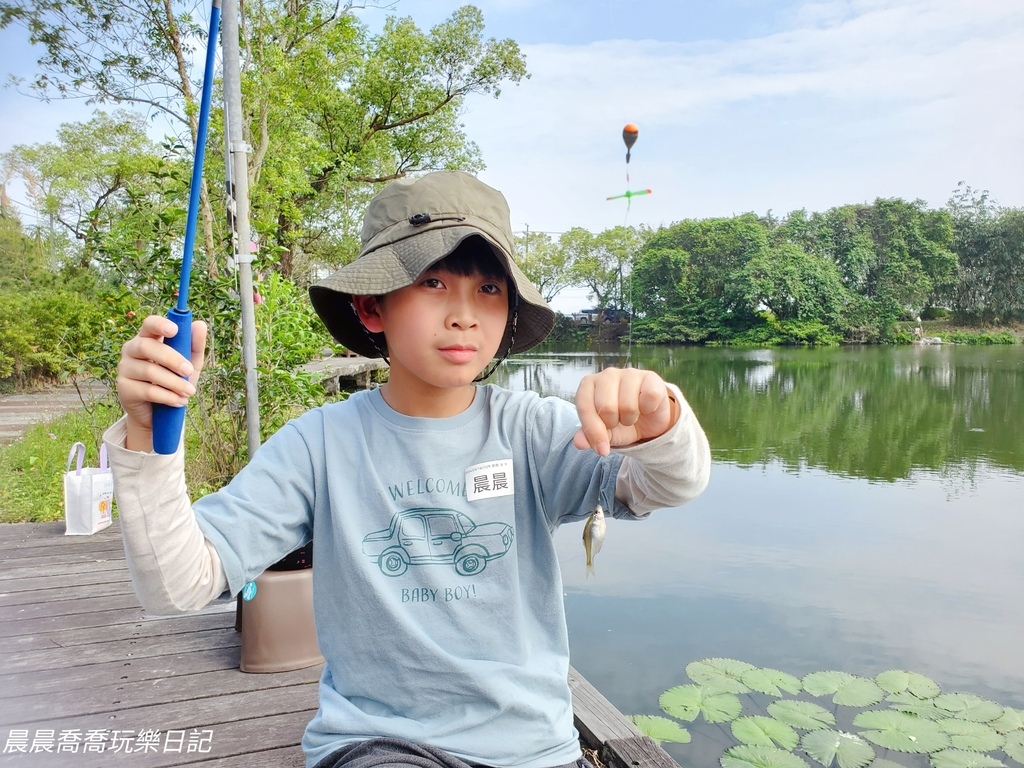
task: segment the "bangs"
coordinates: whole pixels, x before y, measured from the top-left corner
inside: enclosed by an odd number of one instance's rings
[[[459,276],[471,276],[478,275],[485,278],[493,279],[504,278],[508,283],[508,276],[504,266],[495,254],[488,242],[482,237],[474,235],[465,239],[447,256],[432,265],[429,269],[436,269],[446,271]]]

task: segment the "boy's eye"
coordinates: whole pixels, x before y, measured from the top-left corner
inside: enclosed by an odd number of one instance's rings
[[[483,285],[481,289],[484,293],[491,294],[495,294],[500,293],[501,287],[494,283],[488,283]]]
[[[425,278],[421,283],[423,286],[433,288],[439,287],[443,284],[440,279],[433,277]]]

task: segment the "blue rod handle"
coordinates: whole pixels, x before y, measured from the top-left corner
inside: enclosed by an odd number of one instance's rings
[[[171,406],[153,403],[153,436],[154,450],[157,454],[168,455],[175,453],[180,442],[186,410],[186,406]],[[191,360],[191,335],[192,315],[191,311],[180,312],[176,307],[171,309],[166,317],[177,326],[177,333],[172,337],[165,337],[164,342],[184,356],[186,360]]]

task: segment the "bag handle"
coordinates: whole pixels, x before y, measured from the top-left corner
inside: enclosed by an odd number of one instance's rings
[[[105,443],[101,443],[99,454],[99,468],[101,473],[109,472],[110,471],[108,463],[107,451]]]
[[[70,471],[72,462],[75,460],[76,451],[77,453],[77,460],[76,475],[81,475],[86,450],[86,446],[82,442],[77,442],[72,445],[67,462],[66,471]]]

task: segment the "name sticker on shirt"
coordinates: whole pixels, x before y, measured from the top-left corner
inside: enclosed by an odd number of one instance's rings
[[[513,463],[511,458],[474,465],[466,470],[465,484],[468,501],[511,495],[514,493]]]

